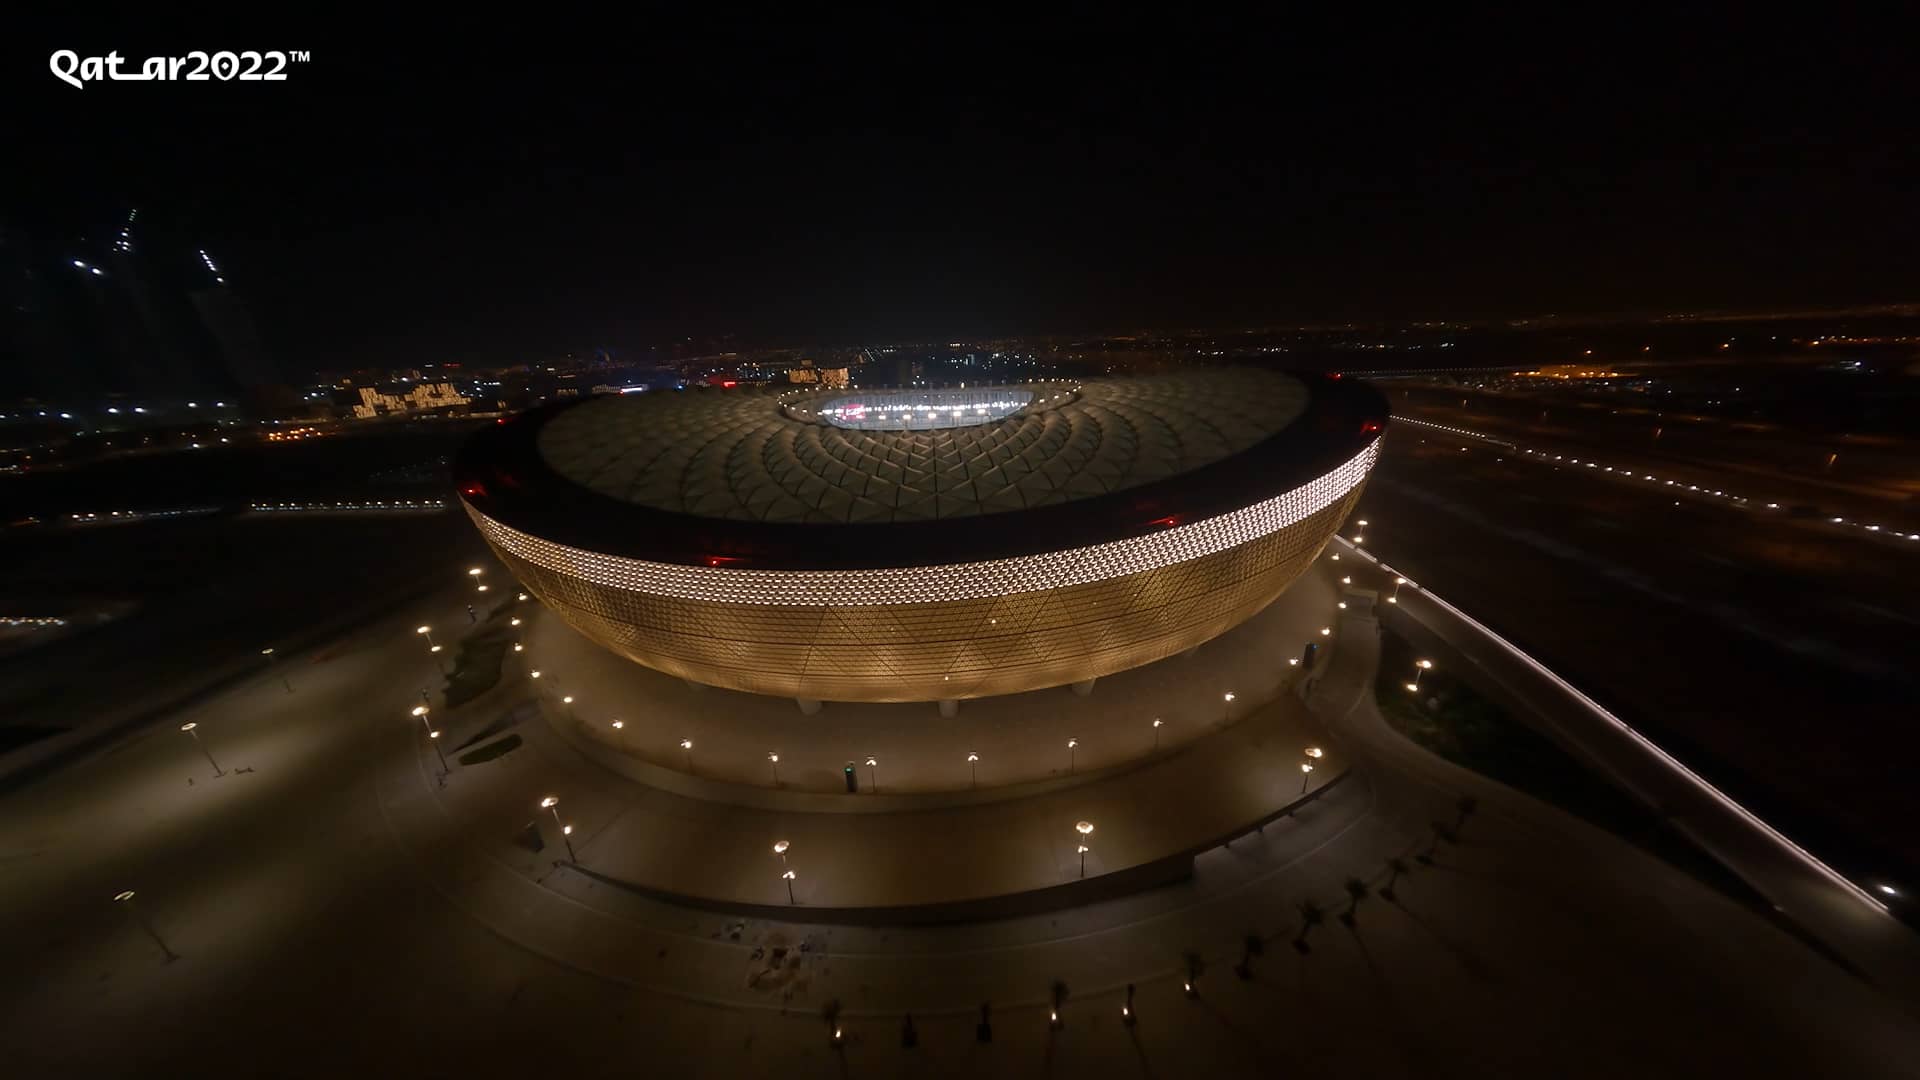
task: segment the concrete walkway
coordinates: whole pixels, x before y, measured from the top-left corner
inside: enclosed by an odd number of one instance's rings
[[[1284,693],[1251,716],[1149,761],[1032,795],[953,805],[943,796],[892,795],[884,800],[893,812],[873,812],[873,797],[760,792],[760,805],[734,805],[735,786],[707,781],[682,794],[642,785],[600,767],[556,734],[547,721],[566,724],[561,707],[545,699],[550,718],[490,696],[491,709],[459,710],[437,720],[457,747],[475,727],[519,736],[522,746],[501,758],[470,766],[458,764],[436,795],[464,833],[525,873],[564,862],[641,893],[776,917],[783,907],[805,907],[808,918],[929,921],[1065,906],[1185,877],[1193,855],[1253,829],[1339,780],[1347,764],[1299,701]],[[538,801],[549,795],[560,798],[560,820],[575,830],[564,839]],[[412,739],[422,770],[437,775],[440,763],[421,739]],[[783,859],[771,849],[781,839],[791,844]],[[502,709],[519,718],[508,726],[498,722]],[[1079,821],[1095,825],[1091,836],[1076,832]],[[541,851],[521,842],[540,836]],[[791,900],[784,871],[794,871]],[[1079,845],[1089,846],[1082,871]]]
[[[1896,998],[1911,1003],[1920,1018],[1920,936],[1892,917],[1866,887],[1845,879],[1652,744],[1589,702],[1578,691],[1503,643],[1446,601],[1411,586],[1402,588],[1391,615],[1417,636],[1444,647],[1521,706],[1519,715],[1657,810],[1679,830],[1777,906],[1784,916],[1830,947]]]

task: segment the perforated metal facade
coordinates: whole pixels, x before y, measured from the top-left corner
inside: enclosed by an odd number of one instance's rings
[[[642,664],[707,684],[754,692],[827,700],[910,701],[1006,694],[1089,679],[1167,657],[1218,635],[1259,611],[1309,566],[1358,498],[1378,448],[1371,442],[1358,455],[1306,484],[1239,510],[1139,536],[1074,549],[954,565],[861,570],[788,571],[676,565],[581,550],[521,532],[467,507],[483,534],[512,572],[540,599],[588,637]]]

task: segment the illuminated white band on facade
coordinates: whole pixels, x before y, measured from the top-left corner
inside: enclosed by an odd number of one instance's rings
[[[1347,462],[1307,484],[1243,509],[1138,537],[1049,553],[942,566],[877,569],[782,571],[676,565],[601,554],[547,541],[506,526],[467,506],[484,536],[501,550],[547,570],[604,587],[685,600],[739,604],[812,607],[851,607],[961,601],[1067,588],[1158,569],[1225,551],[1290,527],[1335,504],[1363,482],[1379,454],[1377,440]]]

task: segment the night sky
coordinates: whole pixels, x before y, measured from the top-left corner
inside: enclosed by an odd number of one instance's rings
[[[97,28],[21,35],[8,43],[11,150],[1,219],[69,229],[137,206],[186,220],[223,264],[289,370],[430,359],[506,360],[599,344],[627,346],[731,334],[742,344],[866,342],[1359,319],[1426,319],[1920,299],[1920,151],[1914,138],[1915,80],[1899,26],[1787,27],[1770,42],[1733,36],[1751,18],[1636,28],[1558,25],[1523,40],[1511,25],[1393,24],[1385,15],[1352,24],[1198,25],[820,23],[580,27],[571,47],[438,51],[392,46],[383,32],[104,34]],[[315,53],[285,84],[60,84],[47,72],[47,54],[299,47]]]

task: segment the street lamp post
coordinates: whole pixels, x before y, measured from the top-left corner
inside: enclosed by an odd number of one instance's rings
[[[1402,576],[1396,576],[1394,583],[1394,587],[1388,599],[1389,603],[1397,604],[1397,595],[1400,587],[1407,583],[1407,579]]]
[[[691,756],[691,751],[693,747],[693,741],[689,738],[683,738],[680,742],[680,747],[683,751],[683,755],[687,772],[692,775]]]
[[[276,651],[274,647],[268,647],[261,650],[261,654],[266,657],[270,669],[278,670]],[[292,694],[294,690],[287,675],[281,670],[281,679],[287,693]]]
[[[1231,691],[1226,691],[1223,696],[1223,724],[1231,721],[1231,704],[1236,699],[1236,695]]]
[[[428,718],[431,709],[425,704],[412,708],[412,714],[422,720],[423,726],[442,763],[444,774],[450,775],[450,767],[446,758],[442,745],[439,741],[441,733],[433,728]]]
[[[971,786],[977,789],[977,763],[980,755],[976,752],[969,752],[966,757],[970,767]]]
[[[428,642],[430,654],[434,656],[437,668],[443,675],[447,673],[444,660],[439,656],[442,650],[441,646],[434,641],[429,625],[422,625],[416,629],[416,634],[424,636]]]
[[[1164,723],[1160,718],[1156,718],[1152,721],[1153,745],[1154,752],[1157,752],[1160,744],[1160,729]]]
[[[1067,743],[1067,747],[1069,750],[1069,774],[1075,772],[1077,748],[1077,738],[1070,738]]]
[[[1087,821],[1079,821],[1074,827],[1076,831],[1081,837],[1081,841],[1077,847],[1080,863],[1080,875],[1083,879],[1085,875],[1085,856],[1090,849],[1085,840],[1094,832],[1094,825]]]
[[[793,883],[796,877],[795,872],[791,869],[787,869],[782,876],[786,884],[789,895],[789,899],[790,905],[798,904],[793,891]]]
[[[1407,685],[1410,691],[1417,692],[1421,675],[1426,671],[1432,669],[1433,663],[1427,659],[1421,659],[1415,662],[1416,673],[1413,681]]]
[[[778,773],[778,768],[779,756],[777,752],[769,752],[767,756],[771,767],[774,787],[778,787],[780,784]]]
[[[1301,762],[1300,767],[1303,777],[1301,791],[1303,795],[1307,789],[1310,776],[1314,769],[1313,763],[1307,762]]]
[[[865,764],[870,768],[870,786],[874,794],[878,794],[877,775],[877,758],[874,756],[868,756],[865,760]]]
[[[197,733],[197,722],[189,722],[181,725],[180,730],[189,734],[214,768],[216,777],[224,776],[224,772],[217,763],[207,746]]]
[[[571,844],[570,836],[572,828],[562,822],[557,810],[558,798],[553,796],[547,796],[541,800],[540,806],[550,810],[556,823],[560,830],[568,853],[569,861],[577,863],[577,858]]]

